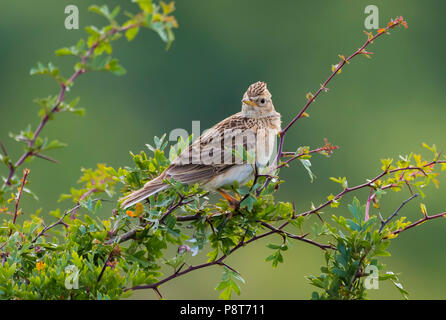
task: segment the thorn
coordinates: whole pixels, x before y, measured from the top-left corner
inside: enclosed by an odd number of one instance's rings
[[[384,222],[384,220],[380,212],[379,211],[378,215],[380,219],[381,222]]]
[[[2,141],[0,141],[0,146],[3,152],[6,157],[8,156],[8,154],[4,145]]]
[[[371,52],[365,51],[364,49],[360,51],[359,54],[371,55],[375,53]]]
[[[217,264],[225,267],[229,269],[235,273],[239,275],[241,275],[237,270],[231,267],[225,263],[221,261],[217,263]]]
[[[319,218],[322,223],[324,223],[324,221],[318,212],[315,212],[316,216]]]
[[[328,92],[329,90],[329,88],[328,88],[322,84],[320,84],[320,88],[325,92]]]
[[[34,155],[42,159],[58,164],[61,163],[57,160],[52,158],[45,155],[39,154],[40,153],[35,153]]]
[[[295,219],[296,217],[296,211],[295,200],[293,200],[292,203],[293,214],[292,215],[292,219]]]
[[[310,233],[306,233],[301,236],[298,237],[301,239],[302,239],[306,238],[309,234]]]
[[[153,289],[156,293],[158,295],[159,299],[163,299],[163,297],[161,293],[158,288],[159,287],[154,287]]]

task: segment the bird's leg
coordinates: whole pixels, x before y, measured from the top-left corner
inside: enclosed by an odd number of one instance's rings
[[[226,201],[228,201],[229,206],[235,211],[239,209],[241,201],[236,199],[226,192],[219,188],[217,190],[223,197]],[[223,229],[227,222],[231,219],[233,215],[233,211],[231,209],[227,214],[226,218],[225,219],[217,229],[218,233],[217,232],[218,236],[220,236]]]
[[[229,206],[234,210],[238,209],[240,204],[240,201],[233,197],[232,196],[221,189],[220,188],[216,190],[222,195],[224,199],[228,201]],[[231,214],[232,216],[232,211]]]

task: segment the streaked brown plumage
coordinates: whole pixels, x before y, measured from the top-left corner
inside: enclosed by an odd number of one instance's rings
[[[266,83],[262,82],[256,82],[249,87],[242,98],[242,111],[225,119],[208,130],[194,142],[175,159],[167,169],[156,178],[146,183],[144,187],[131,193],[122,199],[121,207],[125,209],[168,187],[162,180],[171,179],[187,184],[199,183],[204,189],[221,191],[219,189],[231,185],[235,180],[241,184],[245,183],[252,178],[254,171],[254,162],[244,161],[234,156],[233,151],[242,146],[247,150],[253,152],[257,166],[262,167],[266,166],[273,153],[277,135],[281,129],[281,115],[275,111]]]

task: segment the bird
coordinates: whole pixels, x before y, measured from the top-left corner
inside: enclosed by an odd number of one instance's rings
[[[224,190],[233,185],[236,181],[241,185],[245,184],[254,178],[255,171],[269,166],[274,153],[277,138],[281,130],[281,115],[275,110],[270,93],[265,82],[259,81],[250,85],[243,95],[241,111],[230,116],[207,130],[177,157],[160,175],[146,183],[142,188],[131,193],[119,200],[121,209],[126,209],[171,186],[165,180],[171,180],[178,181],[184,184],[193,184],[198,183],[203,190],[219,192],[233,208],[237,206],[237,200]],[[235,150],[241,151],[242,146],[251,157],[240,158]]]

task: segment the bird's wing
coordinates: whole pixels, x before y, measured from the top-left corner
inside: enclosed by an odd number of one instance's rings
[[[172,164],[165,172],[165,178],[172,178],[177,181],[181,181],[183,183],[189,183],[204,182],[209,180],[233,166],[231,165],[212,165],[192,164],[178,165]]]
[[[237,158],[232,152],[242,145],[247,150],[255,150],[256,136],[256,122],[238,113],[228,118],[227,118],[208,130],[178,156],[164,172],[166,178],[170,178],[185,183],[191,183],[208,180],[225,171],[235,165],[246,163],[241,159]]]

